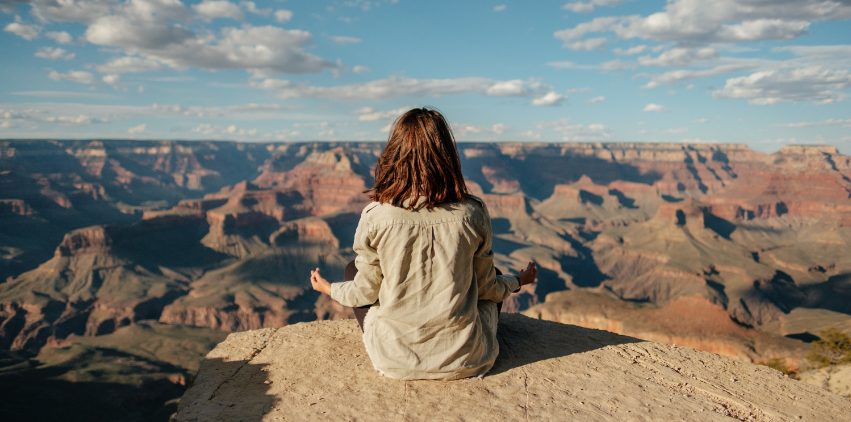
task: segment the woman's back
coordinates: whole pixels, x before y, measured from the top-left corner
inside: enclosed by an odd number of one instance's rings
[[[497,276],[493,264],[491,221],[483,201],[469,195],[462,173],[457,148],[448,123],[439,112],[425,108],[410,110],[397,119],[375,169],[375,185],[370,191],[373,202],[364,209],[355,236],[353,248],[358,255],[354,262],[357,270],[353,280],[330,284],[319,275],[318,269],[311,274],[311,282],[316,290],[326,293],[343,305],[356,308],[370,306],[363,325],[365,346],[376,369],[390,377],[400,379],[453,379],[482,375],[491,368],[497,355],[496,328],[498,317],[496,303],[501,302],[523,283],[532,283],[536,274],[532,263],[518,276]]]
[[[363,212],[355,240],[356,262],[359,272],[354,282],[334,284],[331,297],[343,304],[369,304],[377,297],[379,303],[369,310],[364,329],[364,342],[376,368],[384,374],[396,379],[455,379],[483,374],[491,367],[498,352],[495,336],[496,307],[492,299],[500,301],[520,285],[515,277],[507,276],[496,278],[492,263],[490,223],[486,209],[478,198],[472,197],[462,202],[442,204],[429,209],[408,210],[388,204],[371,203]],[[363,287],[374,284],[376,290]]]

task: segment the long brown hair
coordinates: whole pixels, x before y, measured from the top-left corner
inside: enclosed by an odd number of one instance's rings
[[[463,176],[457,146],[450,127],[441,113],[432,107],[424,107],[410,110],[397,118],[392,127],[387,144],[376,165],[374,187],[368,190],[371,200],[401,206],[405,200],[409,200],[406,209],[413,209],[421,198],[425,201],[419,205],[430,209],[439,204],[462,201],[468,198],[469,194]]]

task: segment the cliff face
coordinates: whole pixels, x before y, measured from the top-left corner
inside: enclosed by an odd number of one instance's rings
[[[496,266],[511,273],[533,259],[540,265],[539,281],[506,300],[505,312],[539,312],[541,317],[596,327],[603,326],[648,339],[687,344],[754,362],[778,355],[798,359],[805,344],[782,336],[808,338],[829,326],[848,331],[851,311],[851,159],[830,148],[790,147],[773,154],[758,153],[742,145],[461,143],[459,147],[469,190],[486,201],[493,221]],[[350,312],[310,290],[307,270],[319,267],[331,280],[340,281],[344,265],[353,257],[351,245],[361,209],[369,201],[364,191],[373,185],[372,170],[383,146],[375,143],[244,144],[224,142],[8,141],[0,142],[0,346],[34,351],[72,335],[101,335],[144,318],[229,331],[275,327],[307,320],[347,318]],[[611,292],[607,299],[578,314],[559,293],[577,294]],[[691,304],[701,311],[680,328],[655,323],[689,313]]]
[[[546,420],[623,421],[672,420],[711,421],[731,418],[744,421],[841,420],[851,412],[851,401],[817,387],[791,379],[774,370],[683,347],[668,346],[592,329],[502,314],[498,334],[500,353],[494,368],[482,378],[453,381],[398,381],[380,376],[372,367],[362,343],[360,331],[354,321],[318,322],[232,334],[207,355],[192,386],[181,399],[174,421],[373,420],[399,419],[416,421],[441,419],[486,420]]]

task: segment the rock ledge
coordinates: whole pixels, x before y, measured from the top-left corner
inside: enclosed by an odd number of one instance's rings
[[[851,414],[851,400],[784,376],[778,371],[687,348],[664,345],[596,330],[534,319],[515,314],[503,314],[499,323],[500,356],[491,372],[483,378],[454,381],[398,381],[382,377],[374,371],[363,346],[355,320],[303,323],[280,328],[234,333],[207,355],[193,384],[181,400],[175,421],[291,421],[314,420],[348,421],[398,420],[402,421],[453,420],[550,420],[627,421],[671,420],[701,421],[732,420],[753,421],[819,421],[842,420]]]

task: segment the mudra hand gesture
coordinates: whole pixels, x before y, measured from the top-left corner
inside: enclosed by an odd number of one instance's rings
[[[317,268],[311,271],[311,283],[314,290],[319,292],[330,296],[331,292],[331,283],[329,282],[320,275],[320,270],[321,269]]]
[[[533,283],[536,279],[538,272],[537,267],[535,262],[529,262],[524,270],[520,270],[520,271],[517,277],[520,281],[521,286]]]

